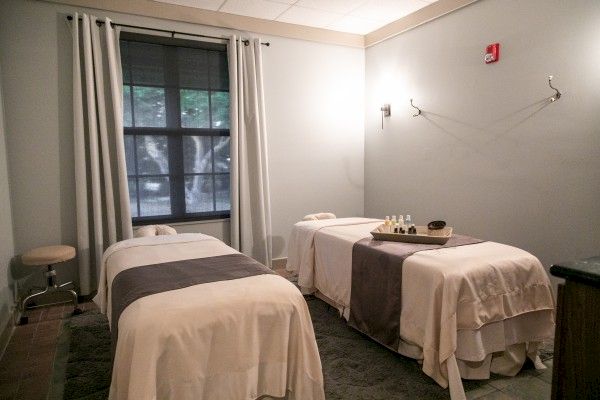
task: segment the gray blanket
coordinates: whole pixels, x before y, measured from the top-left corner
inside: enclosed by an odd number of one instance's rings
[[[404,260],[414,253],[421,251],[479,243],[483,241],[471,237],[459,235],[453,235],[445,245],[432,245],[384,241],[380,241],[369,238],[362,239],[353,245],[352,258],[352,274],[349,325],[360,331],[393,350],[397,352],[400,338],[400,323],[402,283],[402,267]]]
[[[272,270],[249,257],[242,254],[231,254],[220,256],[192,259],[135,267],[120,272],[113,280],[111,297],[112,303],[111,326],[113,357],[118,337],[118,323],[121,313],[132,303],[139,298],[167,291],[180,289],[199,284],[237,279],[264,274],[274,274]]]

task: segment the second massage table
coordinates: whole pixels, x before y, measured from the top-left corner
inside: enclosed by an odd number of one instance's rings
[[[485,241],[480,243],[415,252],[403,261],[401,276],[401,305],[398,347],[391,349],[407,356],[422,361],[422,370],[443,387],[449,387],[451,398],[456,400],[465,398],[461,379],[488,379],[491,372],[512,376],[517,375],[527,356],[534,361],[536,368],[545,368],[538,356],[538,345],[554,337],[554,300],[548,276],[538,259],[526,251],[499,243]],[[347,321],[351,315],[351,288],[358,283],[352,281],[354,245],[371,237],[370,232],[382,224],[382,220],[363,218],[340,218],[334,219],[299,222],[293,227],[289,242],[287,270],[298,275],[298,283],[304,293],[312,293],[337,308]]]

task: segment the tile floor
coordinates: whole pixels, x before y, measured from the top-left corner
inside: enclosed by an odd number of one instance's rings
[[[16,327],[6,350],[0,361],[0,400],[48,400],[56,350],[64,319],[69,318],[73,306],[66,304],[36,309],[28,312],[29,318],[29,324]],[[543,400],[550,399],[552,368],[552,359],[544,363],[550,368],[542,371],[531,369],[524,370],[517,376],[513,378],[496,378],[482,385],[473,385],[465,384],[467,398],[473,400]],[[79,306],[83,310],[94,308],[94,303],[84,303]]]
[[[28,325],[16,326],[8,345],[0,361],[0,400],[37,400],[47,399],[52,378],[53,367],[56,350],[64,319],[70,317],[72,309],[72,304],[64,304],[45,307],[28,311],[29,321]],[[94,307],[93,303],[84,303],[79,306],[83,310]]]
[[[547,400],[551,398],[552,359],[543,362],[548,368],[545,370],[536,370],[532,367],[521,371],[516,377],[509,378],[505,378],[497,376],[484,385],[472,390],[466,390],[467,399],[472,400],[476,399],[481,400]]]

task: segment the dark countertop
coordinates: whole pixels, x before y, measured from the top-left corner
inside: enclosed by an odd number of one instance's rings
[[[560,277],[568,279],[573,279],[587,283],[596,286],[600,286],[600,256],[594,257],[577,261],[557,264],[552,266],[550,269],[551,274]]]

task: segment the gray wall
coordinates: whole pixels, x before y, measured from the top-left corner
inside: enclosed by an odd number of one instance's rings
[[[380,217],[397,213],[412,214],[414,220],[422,224],[434,219],[444,219],[459,232],[524,248],[539,257],[545,266],[561,261],[596,255],[600,252],[600,44],[600,2],[579,0],[483,0],[458,11],[366,49],[365,215]],[[485,65],[482,58],[487,44],[501,42],[501,60],[495,64]],[[565,94],[557,103],[549,104],[545,99],[552,94],[546,80],[549,73],[555,76],[554,83]],[[379,107],[388,101],[392,106],[392,114],[381,132]],[[413,118],[409,98],[423,109],[425,116]]]
[[[13,228],[9,190],[9,185],[5,139],[4,116],[4,110],[2,96],[2,89],[0,85],[0,335],[8,323],[13,304],[13,295],[11,289],[11,285],[12,279],[10,271],[10,265],[14,252]],[[0,341],[0,354],[2,351],[2,344]]]
[[[364,115],[364,50],[267,36],[272,45],[264,49],[265,93],[270,162],[272,199],[274,258],[286,256],[286,244],[291,225],[308,212],[331,211],[341,215],[363,215]],[[3,67],[2,78],[6,107],[6,135],[13,210],[16,253],[20,253],[32,247],[60,243],[73,245],[76,241],[74,205],[74,175],[73,170],[71,33],[64,16],[76,8],[42,2],[9,0],[0,2],[0,61]],[[93,15],[109,16],[117,22],[206,34],[231,34],[231,31],[163,20],[92,10]],[[175,227],[182,232],[204,232],[229,241],[229,221],[219,221],[214,223],[186,224]],[[75,278],[76,265],[71,263],[60,267],[59,273],[68,278]]]

